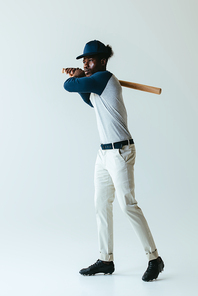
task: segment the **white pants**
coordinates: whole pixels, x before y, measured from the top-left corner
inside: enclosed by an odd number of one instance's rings
[[[115,196],[115,191],[120,206],[122,210],[127,216],[142,244],[149,261],[158,258],[158,253],[150,230],[141,209],[137,206],[137,202],[135,198],[134,187],[134,166],[136,153],[134,144],[125,146],[121,149],[102,150],[100,147],[96,160],[94,181],[95,185],[95,199],[96,215],[98,228],[100,259],[104,261],[113,261],[113,203]]]

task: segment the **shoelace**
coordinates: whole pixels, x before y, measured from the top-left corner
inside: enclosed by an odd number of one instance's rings
[[[148,266],[147,271],[149,271],[153,269],[155,267],[157,267],[157,262],[150,261]]]
[[[95,263],[89,266],[89,268],[98,266],[99,265],[103,262],[102,261],[98,259]]]

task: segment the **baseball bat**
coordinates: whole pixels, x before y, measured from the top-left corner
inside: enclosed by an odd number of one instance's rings
[[[119,81],[121,85],[122,86],[134,89],[143,91],[152,93],[160,95],[162,91],[162,89],[157,87],[150,86],[137,83],[131,82],[120,80]],[[63,73],[65,73],[65,69],[63,67],[62,72]]]
[[[162,90],[163,89],[151,86],[141,84],[132,82],[125,81],[119,80],[119,81],[121,85],[122,86],[134,89],[148,92],[156,94],[161,94]]]

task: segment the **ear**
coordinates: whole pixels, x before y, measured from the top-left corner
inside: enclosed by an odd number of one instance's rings
[[[107,60],[106,58],[102,58],[101,60],[101,64],[104,68],[105,66],[106,68]]]

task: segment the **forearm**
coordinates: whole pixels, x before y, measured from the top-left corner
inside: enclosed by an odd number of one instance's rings
[[[90,77],[80,77],[82,78],[75,77],[71,77],[65,81],[64,86],[65,89],[70,92],[87,93],[91,94],[89,93],[95,92],[96,87],[96,83],[94,79]]]

